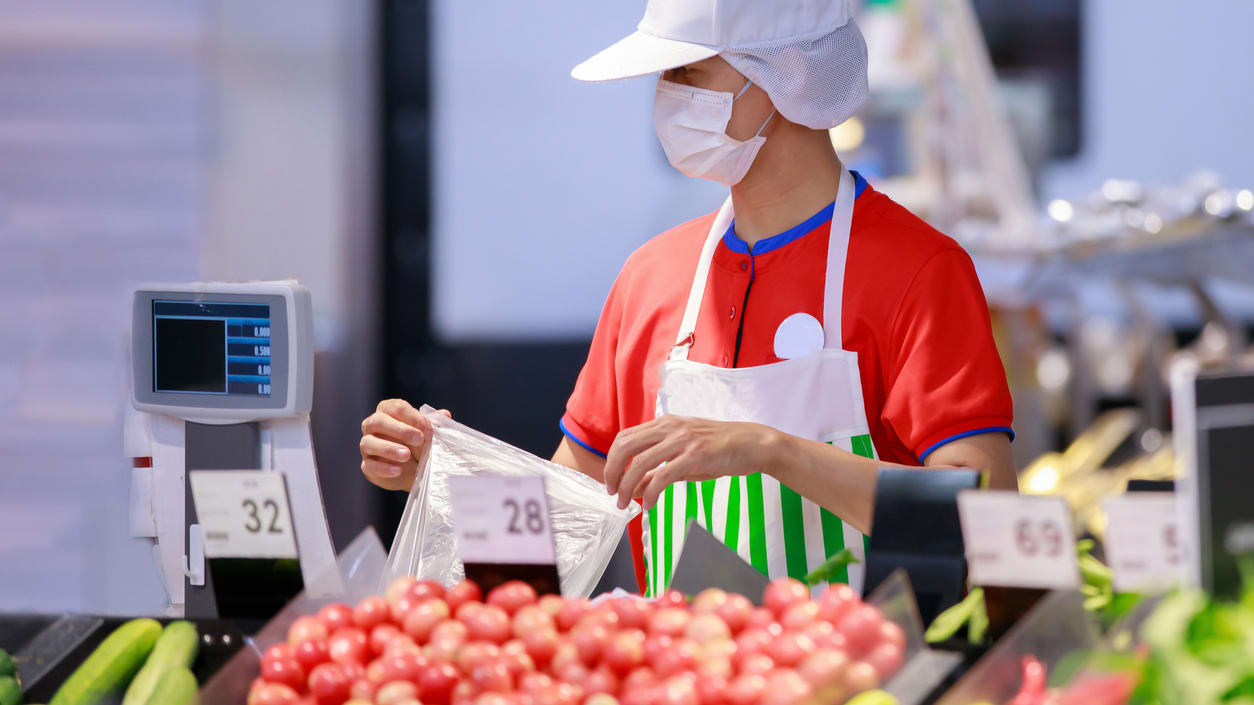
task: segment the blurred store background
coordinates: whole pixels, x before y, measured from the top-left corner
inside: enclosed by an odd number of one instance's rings
[[[370,487],[358,474],[359,423],[382,397],[396,396],[449,408],[459,420],[538,454],[549,456],[561,437],[557,425],[606,294],[625,257],[653,234],[718,207],[721,187],[684,178],[668,166],[651,127],[651,81],[579,85],[568,70],[637,23],[644,2],[465,3],[454,0],[44,0],[39,3],[0,1],[0,331],[0,604],[7,610],[157,613],[166,603],[149,543],[125,535],[130,464],[122,452],[122,410],[128,398],[129,288],[142,282],[299,277],[313,292],[318,344],[314,436],[330,527],[340,547],[368,523],[390,538],[404,499]],[[1181,354],[1212,358],[1244,354],[1254,315],[1254,151],[1251,147],[1254,4],[1232,0],[1179,2],[896,0],[865,3],[859,16],[872,54],[872,99],[859,116],[832,132],[838,151],[874,184],[962,241],[978,262],[1016,401],[1016,456],[1027,490],[1067,492],[1075,504],[1112,483],[1171,476],[1166,366]]]

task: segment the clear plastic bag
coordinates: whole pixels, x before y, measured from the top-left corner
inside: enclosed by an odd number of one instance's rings
[[[551,511],[557,567],[564,597],[586,597],[591,594],[614,552],[628,521],[641,511],[634,502],[625,510],[617,509],[615,497],[608,495],[602,485],[575,470],[549,462],[452,420],[426,405],[420,411],[430,420],[435,431],[420,460],[418,478],[412,488],[378,590],[383,591],[391,580],[406,575],[450,585],[464,578],[464,567],[456,552],[454,529],[452,525],[448,480],[449,476],[490,474],[518,477],[544,477]]]

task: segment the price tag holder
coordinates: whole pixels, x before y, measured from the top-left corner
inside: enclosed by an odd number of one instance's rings
[[[1180,538],[1178,509],[1174,494],[1144,493],[1107,498],[1102,504],[1108,520],[1104,543],[1107,558],[1114,575],[1113,588],[1119,592],[1155,593],[1165,591],[1179,584],[1183,573],[1185,556]]]
[[[296,559],[298,555],[292,527],[291,513],[283,475],[279,472],[262,470],[195,470],[188,473],[197,516],[205,538],[205,555],[209,558],[247,558]]]
[[[477,582],[485,592],[507,580],[517,579],[529,583],[541,594],[561,592],[557,570],[551,516],[543,477],[513,477],[490,475],[471,476],[454,476],[449,478],[449,494],[458,554],[464,564],[467,576]]]
[[[958,493],[958,507],[970,580],[973,585],[1023,588],[1066,589],[1079,587],[1079,578],[1074,535],[1069,508],[1063,498],[1025,495],[1002,491],[965,490]]]

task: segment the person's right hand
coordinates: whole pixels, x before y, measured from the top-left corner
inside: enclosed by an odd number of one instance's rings
[[[363,461],[361,465],[362,472],[370,482],[385,489],[411,490],[417,470],[417,462],[423,447],[429,440],[433,431],[431,424],[418,410],[406,401],[398,399],[388,399],[379,403],[375,412],[362,422],[362,437],[359,447]],[[451,416],[447,410],[440,411],[447,416]]]

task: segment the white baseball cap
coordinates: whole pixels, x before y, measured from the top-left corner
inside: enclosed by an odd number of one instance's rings
[[[850,0],[650,0],[636,31],[573,68],[571,76],[584,81],[611,81],[657,73],[719,55],[769,94],[776,108],[791,121],[817,129],[830,128],[850,117],[867,99],[865,42],[851,14]]]

